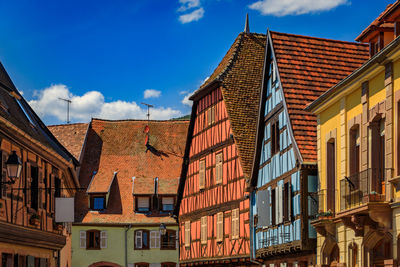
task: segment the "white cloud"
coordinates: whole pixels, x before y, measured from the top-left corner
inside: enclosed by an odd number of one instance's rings
[[[194,21],[198,21],[200,19],[204,16],[204,10],[202,7],[195,10],[190,13],[179,16],[179,21],[183,24],[189,23]]]
[[[188,93],[188,94],[184,96],[183,100],[180,102],[183,104],[191,107],[192,105],[192,101],[188,99],[193,95],[194,92],[192,92]]]
[[[299,15],[303,14],[319,12],[323,11],[327,11],[336,7],[340,5],[348,3],[348,0],[260,0],[248,6],[250,7],[248,8],[259,11],[263,15],[285,16],[288,15]]]
[[[157,98],[161,96],[161,91],[156,90],[152,89],[148,89],[144,91],[144,97],[145,99],[152,98]]]
[[[183,12],[193,8],[199,7],[200,5],[200,0],[179,0],[179,3],[181,3],[181,5],[179,9],[178,10],[179,12]]]
[[[37,92],[36,99],[29,101],[29,103],[38,115],[43,118],[55,118],[62,122],[66,120],[66,104],[62,102],[58,98],[64,98],[71,99],[72,102],[70,108],[70,121],[76,121],[87,122],[93,117],[105,119],[145,119],[147,110],[143,108],[133,101],[131,102],[123,101],[119,100],[111,102],[106,102],[103,94],[97,91],[91,91],[87,92],[81,96],[77,96],[70,92],[68,87],[62,84],[56,84]],[[178,110],[160,107],[160,108],[151,108],[151,119],[170,119],[170,118],[182,116],[182,113]]]

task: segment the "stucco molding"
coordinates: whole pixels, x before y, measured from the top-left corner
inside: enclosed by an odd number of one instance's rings
[[[371,123],[377,120],[378,119],[384,119],[386,116],[386,107],[385,109],[386,104],[386,100],[383,100],[371,108],[369,110],[369,118],[368,122]]]
[[[326,132],[325,138],[325,142],[331,142],[329,141],[334,140],[336,143],[337,135],[337,130],[336,128],[332,130],[327,133]]]

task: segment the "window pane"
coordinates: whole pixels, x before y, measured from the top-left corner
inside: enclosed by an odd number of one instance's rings
[[[104,197],[94,197],[93,202],[93,209],[98,210],[103,210],[104,208]]]
[[[143,244],[143,248],[148,248],[149,246],[148,242],[149,238],[148,236],[148,232],[143,231],[142,233],[142,237],[143,241],[142,239]]]

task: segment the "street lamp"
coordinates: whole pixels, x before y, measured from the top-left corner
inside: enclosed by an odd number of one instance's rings
[[[22,169],[22,162],[18,155],[17,156],[16,151],[12,151],[12,153],[8,158],[6,162],[7,172],[8,176],[10,180],[8,181],[1,181],[0,184],[14,184],[16,179],[17,179],[20,177]]]
[[[166,226],[163,222],[162,224],[161,222],[159,230],[160,231],[160,235],[162,236],[166,235],[167,229],[166,230]]]

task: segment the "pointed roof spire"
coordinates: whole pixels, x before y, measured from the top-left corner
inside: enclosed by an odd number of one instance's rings
[[[244,31],[246,33],[250,33],[249,22],[249,17],[247,12],[246,17],[246,19]]]

